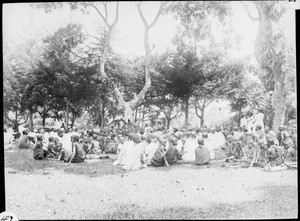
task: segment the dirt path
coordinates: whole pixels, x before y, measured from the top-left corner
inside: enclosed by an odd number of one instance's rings
[[[150,168],[129,172],[123,175],[112,175],[100,177],[92,177],[80,175],[66,174],[59,171],[49,170],[40,174],[33,174],[16,173],[7,167],[5,176],[6,190],[6,209],[15,213],[19,219],[110,219],[153,218],[281,218],[296,218],[298,214],[297,171],[290,170],[271,173],[265,172],[258,168],[229,170],[210,168],[197,169],[188,165],[178,167],[158,169]]]

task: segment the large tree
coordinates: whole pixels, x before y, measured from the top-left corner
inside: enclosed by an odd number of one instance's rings
[[[142,11],[142,2],[135,2],[140,16],[145,28],[144,36],[145,58],[145,81],[143,89],[131,100],[125,101],[123,96],[121,92],[117,86],[113,83],[106,73],[105,68],[106,62],[107,62],[110,45],[111,38],[113,30],[118,20],[119,16],[119,2],[116,2],[115,13],[114,19],[110,24],[109,19],[108,7],[109,3],[107,2],[95,3],[97,2],[85,2],[83,3],[69,3],[71,9],[80,9],[83,11],[89,10],[91,9],[96,11],[105,26],[105,40],[103,46],[103,50],[101,56],[99,56],[100,63],[99,70],[99,75],[106,80],[110,82],[112,86],[117,100],[121,108],[124,109],[124,118],[126,122],[134,123],[134,111],[137,106],[141,103],[151,85],[151,77],[149,71],[150,52],[149,45],[149,35],[150,29],[154,26],[158,19],[166,2],[162,2],[155,17],[151,23],[147,22]],[[54,8],[60,8],[64,5],[61,3],[44,3],[39,5],[39,7],[43,7],[46,11],[50,11]]]
[[[275,1],[271,2],[253,2],[258,12],[258,17],[255,18],[248,9],[248,5],[244,4],[245,7],[251,19],[259,22],[259,27],[255,43],[255,57],[258,63],[260,69],[259,76],[268,91],[273,91],[273,95],[272,97],[274,109],[273,129],[277,130],[278,127],[283,125],[285,121],[285,115],[287,107],[291,103],[292,99],[289,99],[291,91],[289,88],[293,88],[294,91],[295,77],[295,66],[293,63],[294,59],[292,50],[288,46],[281,26],[281,19],[287,9],[285,4]]]

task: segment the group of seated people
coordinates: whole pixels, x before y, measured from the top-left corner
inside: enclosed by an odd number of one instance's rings
[[[226,162],[242,162],[242,167],[260,166],[264,168],[267,164],[270,168],[283,165],[286,158],[295,158],[297,148],[296,135],[297,137],[296,128],[289,131],[284,126],[279,128],[277,132],[272,131],[267,126],[263,131],[261,125],[257,125],[254,132],[248,132],[246,127],[241,128],[235,127],[229,129],[220,127],[212,128],[205,127],[186,130],[179,130],[175,128],[171,131],[146,127],[144,131],[140,132],[136,130],[132,132],[127,130],[114,130],[111,128],[104,129],[99,132],[93,130],[82,132],[60,129],[53,129],[46,131],[44,127],[35,132],[23,131],[19,139],[18,144],[18,148],[30,148],[34,149],[34,159],[38,160],[51,158],[70,163],[78,163],[83,161],[88,158],[108,158],[108,153],[117,154],[117,158],[113,164],[121,166],[127,170],[131,170],[138,169],[149,166],[155,166],[155,167],[172,165],[178,162],[189,163],[194,163],[197,165],[206,165],[216,158],[215,154],[217,150],[222,150],[226,156],[222,159]]]

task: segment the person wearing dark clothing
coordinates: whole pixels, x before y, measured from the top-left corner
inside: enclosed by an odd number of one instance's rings
[[[177,146],[177,138],[173,137],[170,140],[170,146],[166,152],[166,159],[169,164],[172,165],[172,164],[176,164],[178,160],[182,160],[183,150],[180,152],[179,151],[176,146]]]
[[[37,135],[37,141],[35,145],[34,152],[34,156],[33,156],[35,160],[41,160],[46,159],[47,154],[48,156],[48,151],[47,151],[43,148],[43,144],[42,143],[43,139],[41,135]]]

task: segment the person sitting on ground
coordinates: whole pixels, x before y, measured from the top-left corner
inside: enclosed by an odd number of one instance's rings
[[[91,150],[91,146],[92,146],[90,139],[88,137],[84,137],[83,140],[83,149],[87,155],[88,154],[89,154]]]
[[[157,150],[155,152],[153,157],[151,161],[151,165],[156,166],[154,167],[158,167],[165,166],[163,165],[169,166],[169,163],[167,162],[165,154],[166,154],[166,148],[165,150],[166,143],[166,139],[164,138],[160,138],[159,141],[159,146]]]
[[[126,161],[126,148],[127,146],[125,144],[125,139],[122,135],[120,138],[119,136],[119,142],[117,152],[117,160],[113,163],[114,167],[115,165],[119,165],[123,166],[125,161]]]
[[[247,168],[258,165],[257,164],[257,150],[259,147],[252,141],[247,144],[247,145],[243,147],[242,151],[243,151],[243,163],[240,167]]]
[[[275,141],[274,139],[275,145],[279,145],[279,141],[278,141],[276,133],[267,126],[265,128],[266,139],[268,136],[271,136],[275,138],[277,140]]]
[[[296,156],[296,151],[293,140],[291,136],[289,136],[284,140],[283,144],[284,150],[284,157],[287,158],[295,158]]]
[[[195,150],[197,146],[196,134],[193,130],[192,132],[186,132],[186,138],[187,138],[184,145],[184,153],[182,157],[183,161],[186,162],[194,162],[195,160]]]
[[[22,133],[22,135],[19,140],[18,144],[18,148],[23,149],[28,149],[33,146],[33,145],[35,142],[35,138],[31,136],[29,136],[27,131],[25,129]]]
[[[131,133],[130,134],[129,132],[128,137],[132,142],[133,140],[133,145],[127,147],[126,156],[123,168],[126,170],[134,170],[139,169],[142,167],[141,160],[141,156],[142,152],[140,147],[139,144],[141,143],[141,139],[139,135]]]
[[[225,161],[232,162],[241,159],[243,156],[242,148],[241,147],[241,143],[239,142],[232,136],[233,137],[229,139],[229,144],[227,148],[227,158],[226,156]]]
[[[167,162],[171,165],[175,164],[179,161],[177,160],[182,160],[182,157],[184,153],[184,151],[183,147],[180,148],[182,148],[180,152],[177,148],[177,138],[173,136],[172,136],[169,141],[169,147],[167,151],[166,152],[166,158]]]
[[[151,161],[154,155],[156,150],[157,150],[159,146],[158,137],[153,134],[150,134],[146,137],[146,141],[147,143],[145,147],[144,154],[144,158],[146,165],[150,165],[151,163]]]
[[[289,133],[286,131],[286,127],[284,126],[282,126],[278,128],[279,131],[277,136],[279,143],[280,146],[283,146],[283,144],[286,138],[289,137]]]
[[[268,164],[269,162],[271,167],[276,166],[278,166],[284,163],[283,158],[284,157],[280,155],[277,148],[271,140],[270,144],[272,145],[268,148],[267,152],[267,156]]]
[[[176,148],[177,146],[178,151],[184,150],[184,144],[185,144],[182,138],[183,138],[183,133],[181,132],[177,132],[176,139],[177,137],[177,143]]]
[[[235,139],[236,140],[240,140],[242,135],[242,131],[241,128],[240,128],[236,126],[234,126],[233,131],[233,136]]]
[[[94,136],[96,137],[94,141],[93,140],[91,148],[93,153],[94,154],[101,155],[103,153],[102,149],[100,145],[101,140],[101,136],[100,135],[96,136],[98,135]]]
[[[67,162],[70,164],[73,163],[78,163],[83,162],[86,157],[85,151],[83,149],[83,144],[79,143],[79,136],[74,136],[72,142],[72,152],[67,150],[63,148],[61,149],[60,154],[58,158],[58,161],[64,160],[62,161]]]
[[[8,131],[5,129],[4,130],[4,148],[7,149],[13,148],[15,145],[13,145],[14,136],[13,136],[12,132]]]
[[[210,152],[207,147],[204,146],[204,139],[199,137],[197,140],[198,145],[196,149],[195,150],[195,164],[198,165],[202,165],[209,164],[210,162]]]
[[[54,150],[55,142],[54,138],[53,137],[49,137],[48,145],[47,150],[49,154],[48,158],[49,156],[49,158],[53,158],[58,155],[59,155],[59,152],[57,152]]]
[[[219,127],[216,128],[215,137],[215,149],[220,149],[224,147],[225,147],[225,142],[226,142],[224,134],[221,132],[221,128]]]
[[[37,140],[35,145],[34,150],[33,158],[36,160],[42,160],[46,159],[47,155],[49,154],[47,150],[44,148],[43,147],[43,139],[41,135],[37,135]]]

